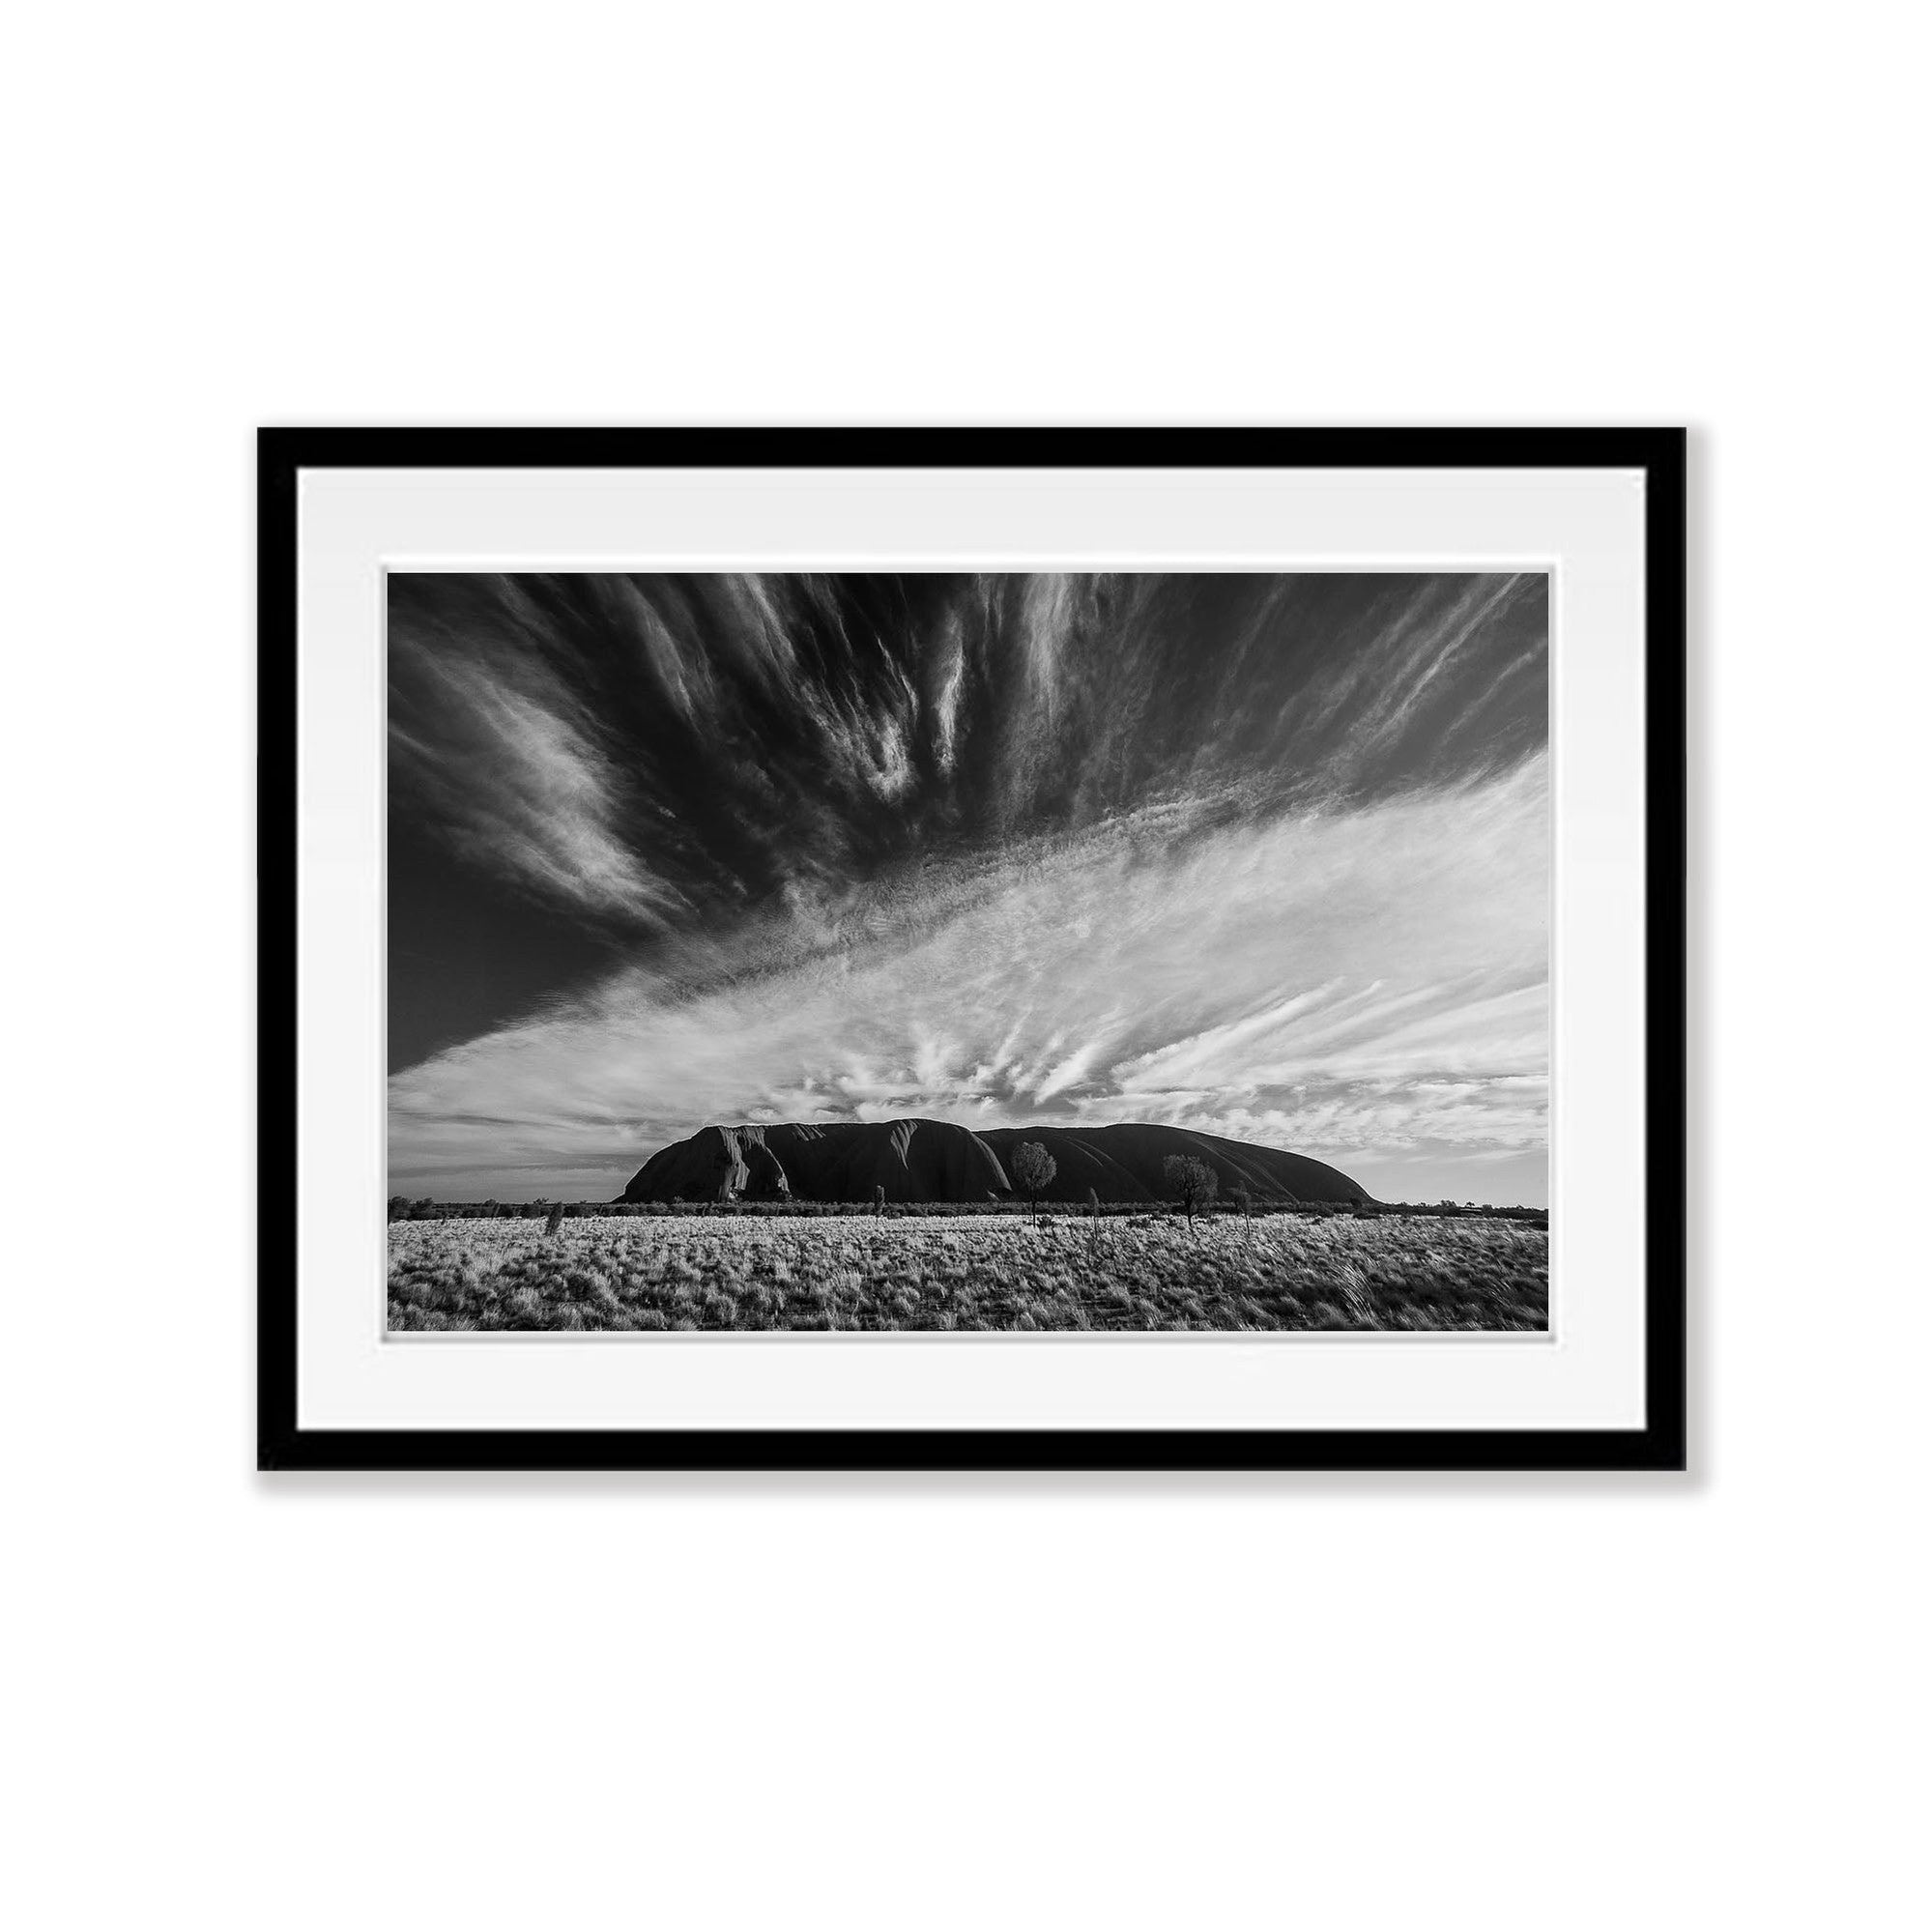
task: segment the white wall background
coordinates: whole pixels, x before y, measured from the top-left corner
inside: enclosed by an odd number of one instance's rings
[[[10,24],[5,114],[4,797],[9,875],[4,1395],[5,1916],[21,1926],[1509,1926],[1907,1924],[1924,1911],[1924,1498],[1927,708],[1923,24],[1911,9],[1847,3],[1822,15],[1705,6],[1252,9],[428,7],[37,9]],[[251,1474],[251,428],[259,421],[1688,422],[1694,426],[1696,1464],[1691,1481],[811,1482],[264,1481]]]

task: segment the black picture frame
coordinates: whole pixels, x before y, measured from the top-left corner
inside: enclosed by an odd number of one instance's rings
[[[1686,431],[1677,428],[488,429],[276,427],[258,432],[259,879],[258,1468],[268,1470],[1022,1471],[1680,1471],[1687,1466],[1686,1058],[1687,621]],[[793,467],[1620,469],[1645,473],[1646,1063],[1645,1424],[1629,1429],[803,1430],[316,1429],[298,1425],[296,1119],[296,790],[298,476],[304,469]]]

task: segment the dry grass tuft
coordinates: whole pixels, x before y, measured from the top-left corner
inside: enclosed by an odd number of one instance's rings
[[[1547,1230],[1515,1221],[1414,1217],[1212,1219],[1194,1227],[1163,1216],[1121,1218],[1093,1229],[983,1217],[884,1219],[855,1216],[806,1220],[569,1218],[554,1234],[533,1221],[400,1222],[389,1225],[389,1319],[391,1330],[1067,1330],[1540,1329],[1547,1327]]]

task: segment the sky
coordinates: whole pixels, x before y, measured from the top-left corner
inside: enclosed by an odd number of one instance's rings
[[[1547,1203],[1549,827],[1547,586],[1543,575],[1218,574],[938,576],[392,574],[389,581],[389,1117],[390,1192],[447,1199],[611,1198],[655,1149],[713,1122],[936,1118],[988,1126],[1157,1120],[1253,1140],[1330,1161],[1383,1199]]]

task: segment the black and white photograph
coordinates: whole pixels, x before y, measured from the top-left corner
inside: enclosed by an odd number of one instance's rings
[[[6,1830],[0,1924],[39,1932],[1861,1932],[1932,1923],[1925,1842],[1927,1240],[1932,642],[1911,576],[1926,528],[1926,14],[1892,3],[1746,15],[1736,5],[1222,7],[256,6],[21,8],[8,36],[7,816]]]
[[[1546,1331],[1550,1325],[1550,587],[1543,570],[891,574],[390,571],[387,574],[387,1325],[390,1332],[1123,1333]]]

